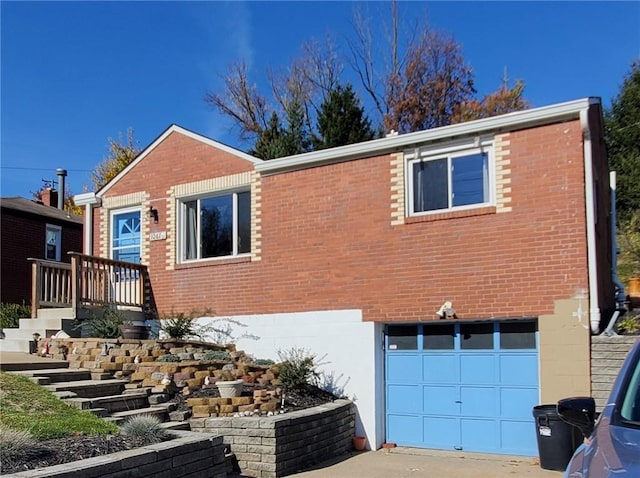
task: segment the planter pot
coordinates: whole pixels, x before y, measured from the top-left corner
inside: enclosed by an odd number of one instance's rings
[[[240,396],[242,392],[244,382],[241,380],[234,380],[232,381],[216,381],[215,385],[216,385],[220,394],[221,398],[231,398]]]
[[[124,324],[120,326],[120,331],[123,339],[127,339],[144,340],[148,339],[149,333],[149,328],[143,325]]]
[[[354,450],[358,451],[362,451],[366,449],[366,444],[367,442],[366,437],[362,436],[355,436],[353,437],[352,438],[352,442]]]

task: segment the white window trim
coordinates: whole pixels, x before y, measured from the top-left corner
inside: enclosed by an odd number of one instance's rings
[[[118,215],[133,212],[139,212],[141,225],[140,226],[141,229],[140,234],[140,254],[142,259],[142,248],[143,244],[142,227],[142,223],[145,219],[142,211],[142,206],[134,206],[125,208],[111,209],[109,212],[109,233],[108,240],[109,254],[109,258],[113,260],[114,255],[113,244],[114,223],[114,219],[115,215]]]
[[[47,260],[54,260],[57,262],[61,262],[62,252],[62,227],[57,225],[49,224],[47,222],[45,230],[44,258]],[[54,231],[56,234],[56,247],[56,259],[48,259],[47,254],[47,248],[48,244],[47,237],[49,231]]]
[[[495,205],[496,199],[496,191],[494,143],[493,139],[476,139],[427,148],[417,148],[413,150],[405,151],[405,186],[406,191],[405,208],[409,217],[433,215],[449,212],[476,209]],[[427,160],[449,159],[478,153],[487,153],[488,159],[488,198],[485,202],[467,205],[450,207],[436,210],[415,212],[413,208],[414,204],[413,197],[413,164]],[[450,192],[451,184],[451,176],[449,173],[448,178]]]
[[[178,212],[177,258],[176,262],[179,264],[189,264],[220,261],[231,259],[247,257],[251,257],[251,251],[244,253],[237,253],[238,245],[237,240],[239,223],[236,213],[238,205],[237,193],[249,192],[250,196],[250,200],[253,201],[250,185],[244,185],[244,186],[221,190],[203,192],[196,195],[184,196],[176,198],[176,209]],[[190,259],[186,259],[186,243],[185,239],[186,229],[186,202],[197,201],[208,198],[232,195],[233,211],[233,229],[234,233],[233,250],[232,254],[223,256]],[[200,221],[198,221],[196,235],[198,242],[198,256],[200,253]],[[197,216],[200,217],[200,202],[198,202],[197,209]]]

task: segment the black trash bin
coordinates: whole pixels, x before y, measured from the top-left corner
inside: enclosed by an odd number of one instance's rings
[[[583,438],[581,432],[575,427],[563,421],[558,415],[556,405],[540,405],[533,408],[533,412],[536,428],[537,441],[540,463],[541,468],[551,470],[564,471],[573,454],[577,448],[582,442]]]

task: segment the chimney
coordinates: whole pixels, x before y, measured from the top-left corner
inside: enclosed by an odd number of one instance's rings
[[[41,201],[43,205],[54,207],[57,205],[59,196],[57,191],[50,188],[45,188],[41,193]]]
[[[58,184],[59,188],[58,190],[57,205],[58,209],[62,210],[64,209],[65,189],[65,179],[67,175],[67,171],[59,167],[56,171],[58,178]]]

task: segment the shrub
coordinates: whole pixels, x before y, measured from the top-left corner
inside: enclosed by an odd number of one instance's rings
[[[0,328],[15,328],[19,327],[19,318],[27,318],[31,317],[31,311],[30,307],[23,304],[0,303]]]
[[[12,460],[16,457],[24,455],[30,452],[35,446],[37,442],[28,431],[19,431],[4,427],[0,427],[0,461],[4,462]]]
[[[181,360],[179,356],[174,354],[166,354],[158,357],[157,356],[156,362],[180,362]]]
[[[171,338],[178,339],[182,339],[194,336],[195,334],[193,319],[191,315],[188,316],[181,312],[177,314],[171,314],[169,318],[162,319],[160,329],[163,332]]]
[[[305,391],[309,386],[317,384],[318,375],[315,369],[315,355],[311,355],[307,350],[295,347],[285,351],[278,351],[278,355],[280,359],[278,379],[285,390],[301,392]]]
[[[74,328],[82,330],[82,334],[86,336],[99,338],[110,339],[118,338],[121,334],[120,327],[125,321],[123,314],[117,309],[106,305],[98,316],[92,309],[87,309],[88,317],[83,319],[76,317]]]
[[[637,334],[640,330],[640,316],[632,316],[626,315],[617,321],[615,325],[616,330],[618,333],[632,335]]]
[[[139,415],[129,418],[122,426],[122,433],[125,435],[131,436],[143,439],[149,443],[156,443],[167,439],[170,435],[161,425],[160,421],[157,417],[150,415]]]
[[[203,356],[204,361],[205,360],[231,360],[231,357],[228,351],[220,350],[211,350],[206,352]]]
[[[263,359],[260,358],[252,360],[252,364],[258,366],[268,367],[273,366],[275,362],[273,360],[267,359]]]

